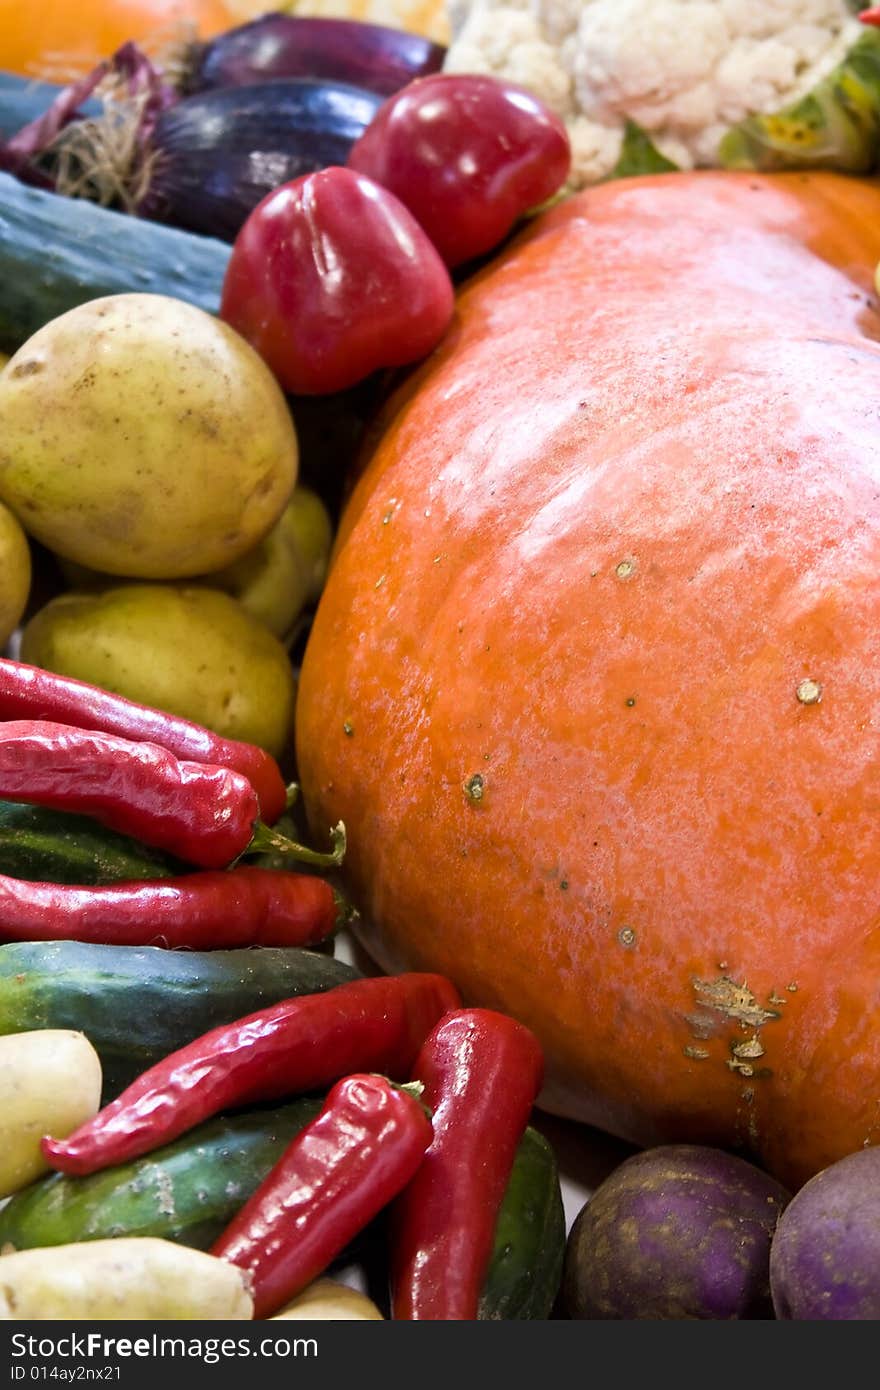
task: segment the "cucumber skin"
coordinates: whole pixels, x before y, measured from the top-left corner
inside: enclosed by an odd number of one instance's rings
[[[45,114],[52,102],[64,89],[60,84],[23,76],[5,71],[0,71],[0,140],[8,139],[29,123]],[[97,98],[90,98],[77,108],[83,115],[94,116],[102,113],[102,104]]]
[[[306,1098],[280,1108],[249,1112],[208,1121],[183,1137],[137,1160],[78,1179],[55,1173],[39,1180],[12,1197],[0,1214],[0,1248],[24,1249],[123,1236],[155,1236],[204,1250],[208,1248],[280,1158],[290,1141],[320,1111],[322,1100]]]
[[[187,871],[167,856],[130,838],[106,829],[91,819],[35,805],[0,801],[0,874],[27,880],[86,886],[126,881],[167,877]]]
[[[320,1112],[322,1100],[302,1097],[288,1106],[213,1119],[151,1154],[82,1179],[51,1173],[12,1197],[0,1214],[0,1250],[32,1248],[121,1236],[157,1236],[206,1250],[275,1164],[293,1137]],[[498,1222],[494,1250],[478,1313],[482,1320],[546,1319],[550,1314],[560,1283],[565,1244],[565,1223],[556,1161],[550,1144],[532,1128],[527,1130],[520,1144]]]
[[[54,318],[84,302],[107,295],[130,292],[153,293],[179,298],[216,316],[231,247],[218,240],[150,222],[79,199],[73,199],[22,184],[9,174],[0,173],[0,351],[14,353],[33,333]]]
[[[323,991],[359,977],[358,972],[340,959],[303,949],[262,947],[204,952],[60,942],[12,943],[0,946],[0,1034],[47,1028],[83,1030],[102,1059],[105,1103],[150,1066],[207,1031],[286,998]]]
[[[478,1314],[479,1320],[545,1320],[549,1318],[560,1287],[566,1243],[565,1216],[557,1162],[552,1146],[537,1130],[528,1127],[520,1143],[497,1222],[493,1252],[483,1289]]]

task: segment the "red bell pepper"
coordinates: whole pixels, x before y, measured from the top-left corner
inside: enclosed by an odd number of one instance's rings
[[[421,226],[395,196],[363,176],[345,168],[329,167],[282,185],[264,198],[249,215],[234,243],[222,290],[221,316],[262,355],[287,392],[309,395],[331,393],[350,387],[380,368],[404,365],[426,356],[440,340],[453,316],[453,287],[445,266]]]
[[[571,161],[571,146],[564,122],[533,92],[494,76],[482,74],[440,73],[415,80],[387,99],[348,154],[347,165],[395,194],[414,216],[449,267],[455,267],[495,248],[523,215],[555,194],[567,178]]]
[[[415,1173],[433,1136],[427,1113],[416,1097],[378,1075],[351,1075],[333,1086],[319,1115],[292,1140],[284,1154],[212,1247],[211,1253],[244,1269],[250,1274],[255,1319],[268,1317],[320,1275],[332,1261],[404,1187]]]
[[[225,1110],[316,1090],[354,1071],[374,1071],[405,1081],[423,1041],[440,1018],[460,1003],[453,985],[441,975],[410,973],[392,977],[367,978],[338,986],[326,993],[292,998],[212,1030],[150,1068],[93,1118],[65,1139],[44,1138],[41,1148],[50,1166],[73,1175],[87,1174],[149,1152],[213,1115]]]
[[[434,1139],[418,1171],[392,1208],[391,1288],[393,1318],[400,1320],[472,1320],[477,1318],[480,1294],[491,1257],[496,1222],[519,1144],[543,1078],[543,1054],[531,1031],[506,1015],[483,1009],[458,1010],[441,1019],[420,1050],[411,1074],[423,1083],[423,1099],[432,1114]]]

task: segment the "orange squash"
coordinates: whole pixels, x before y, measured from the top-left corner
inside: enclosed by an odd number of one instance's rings
[[[35,4],[15,0],[0,0],[0,69],[30,77],[65,83],[89,72],[127,40],[135,40],[153,56],[166,45],[186,34],[205,38],[224,31],[236,23],[235,0],[230,5],[221,0],[35,0]]]
[[[549,1061],[544,1106],[642,1144],[686,1139],[744,1150],[795,1187],[829,1161],[880,1138],[880,318],[871,279],[880,254],[880,187],[830,174],[765,176],[705,172],[620,181],[591,189],[545,214],[463,289],[448,338],[391,402],[376,448],[353,494],[304,660],[298,701],[297,759],[309,816],[317,831],[342,818],[350,834],[346,870],[367,947],[386,969],[436,969],[453,977],[468,1001],[509,1011],[539,1033]]]

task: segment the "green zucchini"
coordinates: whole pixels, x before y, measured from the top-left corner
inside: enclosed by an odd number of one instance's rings
[[[218,313],[222,285],[231,248],[219,240],[178,230],[98,206],[86,200],[74,199],[26,186],[8,174],[0,173],[0,351],[13,352],[47,322],[81,303],[102,296],[126,292],[156,293],[179,298],[214,314]]]
[[[552,1145],[537,1131],[529,1126],[521,1140],[497,1222],[492,1259],[483,1287],[478,1316],[482,1320],[545,1320],[549,1318],[561,1281],[566,1239],[564,1210],[557,1162]]]
[[[358,972],[341,960],[301,948],[255,948],[202,952],[102,945],[65,941],[48,943],[12,943],[0,946],[0,1034],[43,1028],[83,1030],[99,1054],[104,1076],[104,1102],[118,1092],[142,1071],[210,1029],[289,997],[324,991],[356,978]]]
[[[130,880],[153,879],[185,872],[185,868],[160,852],[103,827],[93,819],[39,806],[0,800],[0,873],[21,879],[68,884],[95,885]]]
[[[291,1140],[321,1110],[321,1099],[303,1098],[282,1107],[215,1118],[146,1156],[81,1179],[56,1173],[39,1180],[15,1195],[0,1212],[0,1249],[24,1249],[115,1237],[148,1236],[163,1238],[201,1249],[208,1248],[278,1160]]]

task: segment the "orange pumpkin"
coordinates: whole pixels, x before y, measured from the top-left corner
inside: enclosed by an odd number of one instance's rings
[[[704,172],[619,181],[583,192],[542,217],[460,292],[457,317],[443,345],[392,400],[380,439],[351,499],[301,672],[296,753],[307,807],[316,832],[342,817],[350,833],[346,870],[366,946],[386,969],[427,968],[451,975],[469,1001],[509,1011],[537,1031],[549,1059],[545,1106],[642,1144],[688,1139],[744,1149],[794,1186],[834,1158],[880,1139],[880,323],[871,277],[880,255],[880,187],[830,174],[770,176]]]
[[[135,40],[152,54],[184,34],[208,37],[231,27],[236,22],[234,2],[227,4],[222,0],[38,0],[30,5],[19,0],[0,0],[0,69],[30,77],[65,83],[92,70],[101,60],[110,56],[126,40]]]

